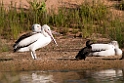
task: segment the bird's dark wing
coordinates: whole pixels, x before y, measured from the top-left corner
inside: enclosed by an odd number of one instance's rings
[[[39,33],[31,32],[33,33],[28,33],[23,35],[17,40],[13,46],[14,49],[25,47],[30,45],[38,40],[41,34]]]
[[[17,43],[26,38],[37,33],[32,32],[29,32],[29,33],[24,34],[21,36],[19,38],[15,43]]]
[[[78,53],[76,57],[76,59],[84,59],[85,61],[86,56],[88,56],[92,49],[92,48],[85,47],[81,49]]]

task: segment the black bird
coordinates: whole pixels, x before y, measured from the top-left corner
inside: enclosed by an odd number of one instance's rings
[[[91,51],[92,53],[92,48],[90,42],[90,41],[89,39],[86,43],[86,47],[82,48],[78,53],[75,58],[78,60],[80,60],[84,59],[85,61],[86,56],[88,56]]]

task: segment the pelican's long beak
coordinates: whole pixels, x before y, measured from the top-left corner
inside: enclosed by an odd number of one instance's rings
[[[53,36],[51,31],[46,31],[48,34],[52,39],[57,46],[58,46],[58,45],[54,37]]]

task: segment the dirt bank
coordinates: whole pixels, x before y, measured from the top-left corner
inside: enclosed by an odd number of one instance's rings
[[[19,53],[13,53],[11,49],[9,52],[4,52],[0,54],[0,71],[11,71],[34,70],[68,70],[85,69],[98,69],[115,68],[122,68],[124,61],[118,60],[121,57],[87,57],[85,61],[84,60],[80,60],[80,61],[75,60],[75,57],[78,52],[81,48],[85,46],[85,43],[87,39],[78,38],[68,37],[63,36],[59,37],[55,37],[57,41],[59,46],[57,46],[52,42],[47,46],[36,51],[38,59],[39,60],[32,60],[30,53],[31,52]],[[106,42],[106,40],[102,40],[102,42]],[[8,61],[5,60],[8,59]],[[100,38],[99,41],[101,40]],[[11,45],[12,47],[12,44]]]

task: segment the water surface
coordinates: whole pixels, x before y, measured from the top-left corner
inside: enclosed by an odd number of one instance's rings
[[[65,71],[53,71],[55,70],[51,71],[30,71],[14,72],[0,72],[0,83],[124,83],[123,69],[109,69],[105,70],[81,70],[69,71],[63,70]]]

